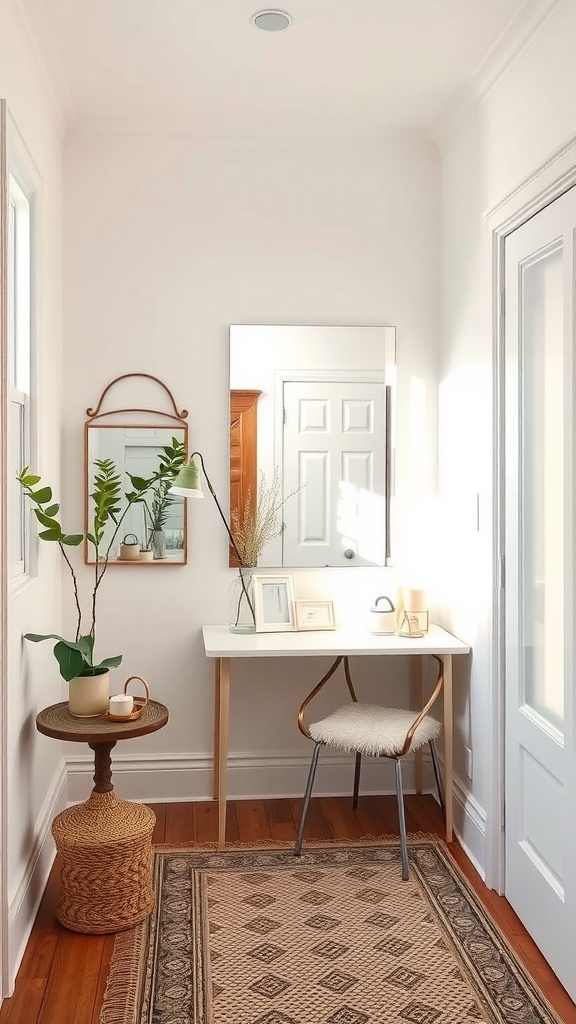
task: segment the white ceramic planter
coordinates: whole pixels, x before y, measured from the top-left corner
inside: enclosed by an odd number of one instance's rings
[[[69,694],[68,709],[70,714],[75,717],[96,717],[108,710],[109,702],[109,670],[105,669],[100,674],[79,676],[69,681]]]

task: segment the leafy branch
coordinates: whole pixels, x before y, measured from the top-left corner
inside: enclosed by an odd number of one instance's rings
[[[87,674],[118,666],[123,656],[115,656],[95,664],[93,655],[96,635],[97,601],[98,592],[109,563],[110,554],[127,513],[134,503],[143,503],[146,507],[145,494],[158,486],[168,489],[185,458],[184,445],[173,436],[170,444],[163,446],[157,471],[148,478],[128,474],[133,489],[123,495],[120,475],[112,459],[95,459],[94,489],[90,495],[93,506],[90,528],[84,533],[66,533],[59,518],[60,504],[53,501],[52,487],[42,484],[41,477],[29,472],[29,467],[24,467],[17,477],[26,496],[30,501],[40,528],[38,536],[41,540],[57,543],[71,576],[77,621],[74,641],[55,635],[25,634],[25,638],[33,642],[52,639],[57,641],[53,649],[63,678],[69,680],[83,673]],[[82,610],[79,596],[78,579],[67,549],[79,546],[84,541],[91,545],[95,554],[94,580],[90,608],[90,626],[87,634],[82,632]],[[113,532],[101,553],[108,523],[113,523]]]

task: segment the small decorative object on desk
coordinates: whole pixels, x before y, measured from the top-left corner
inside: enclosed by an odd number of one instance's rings
[[[397,626],[397,613],[393,603],[389,597],[382,595],[375,600],[374,605],[370,611],[370,632],[374,634],[385,635],[390,635],[395,634]],[[382,606],[381,602],[387,603]]]
[[[423,636],[429,629],[429,614],[427,608],[426,594],[424,590],[407,587],[401,589],[403,609],[399,616],[398,633],[403,636],[418,637]]]
[[[140,717],[150,698],[150,694],[148,685],[145,679],[138,675],[133,675],[126,680],[123,693],[110,698],[109,709],[105,714],[106,718],[111,721],[132,721],[136,720]],[[126,692],[130,682],[135,679],[139,680],[143,685],[145,692],[145,697],[138,696],[134,697]]]
[[[238,571],[229,588],[228,597],[228,620],[230,632],[243,633],[254,632],[256,627],[255,622],[254,602],[253,567],[240,566]]]
[[[294,586],[292,574],[272,575],[255,573],[252,578],[254,585],[254,605],[256,632],[282,632],[295,630],[294,597]]]
[[[299,631],[314,630],[332,630],[336,628],[334,609],[334,603],[330,600],[296,600],[295,606],[296,629]]]
[[[240,564],[238,576],[229,587],[229,628],[231,632],[248,632],[261,631],[262,627],[257,624],[256,603],[252,575],[258,564],[258,558],[268,543],[283,533],[284,525],[280,513],[284,504],[296,491],[282,497],[279,472],[276,466],[271,484],[266,481],[265,473],[261,472],[255,502],[249,486],[244,509],[232,509],[230,538]],[[289,626],[283,625],[284,629],[294,629],[293,621]]]

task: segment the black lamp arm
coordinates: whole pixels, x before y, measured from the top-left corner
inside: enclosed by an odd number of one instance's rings
[[[199,458],[203,474],[222,521],[224,525],[233,548],[238,558],[240,565],[244,566],[243,560],[238,549],[232,533],[218,500],[216,494],[206,470],[202,454],[196,450],[190,457],[190,461],[195,457]]]

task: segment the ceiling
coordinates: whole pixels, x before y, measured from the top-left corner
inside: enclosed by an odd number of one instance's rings
[[[523,30],[535,0],[286,0],[285,6],[294,22],[285,32],[264,32],[253,27],[250,16],[267,5],[256,0],[14,0],[34,40],[67,121],[133,122],[212,135],[255,136],[265,133],[372,138],[389,129],[430,129],[467,84],[488,53]]]

